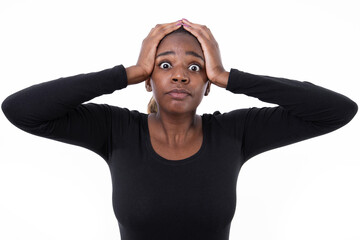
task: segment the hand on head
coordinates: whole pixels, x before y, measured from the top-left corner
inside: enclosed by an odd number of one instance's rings
[[[200,43],[204,54],[206,66],[206,73],[208,77],[209,81],[221,87],[226,87],[227,83],[227,73],[224,68],[222,64],[219,46],[217,42],[209,29],[205,25],[201,25],[193,23],[183,18],[182,21],[184,28],[196,37]]]
[[[160,41],[168,34],[172,32],[181,27],[181,25],[178,25],[179,21],[170,23],[163,24],[159,24],[152,28],[150,32],[147,37],[143,40],[141,49],[139,57],[136,66],[140,68],[143,71],[144,77],[143,81],[147,79],[151,76],[154,66],[157,47]]]
[[[204,54],[205,62],[206,74],[210,82],[211,82],[221,87],[226,87],[227,83],[228,74],[225,70],[222,64],[219,47],[210,30],[206,26],[193,23],[185,19],[183,19],[175,22],[163,24],[159,24],[154,27],[143,41],[139,57],[137,63],[132,70],[130,76],[128,76],[129,84],[135,84],[149,79],[153,71],[155,62],[155,57],[158,45],[164,37],[182,26],[189,32],[196,37],[200,44]],[[137,76],[133,78],[135,71]]]

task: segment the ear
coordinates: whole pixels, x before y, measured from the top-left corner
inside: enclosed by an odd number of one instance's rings
[[[152,90],[151,83],[150,82],[150,78],[149,78],[145,80],[145,87],[148,92],[151,92]]]
[[[208,96],[208,95],[210,91],[211,82],[209,80],[207,83],[206,89],[204,95],[204,96]]]

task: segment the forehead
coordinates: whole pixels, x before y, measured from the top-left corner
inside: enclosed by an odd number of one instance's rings
[[[166,51],[170,51],[171,50],[176,52],[183,51],[192,51],[196,52],[200,55],[203,56],[202,50],[200,45],[196,38],[189,34],[179,33],[169,34],[166,38],[164,38],[158,47],[157,51],[160,52]]]

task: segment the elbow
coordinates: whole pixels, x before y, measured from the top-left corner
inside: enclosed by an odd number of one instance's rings
[[[26,104],[26,100],[18,98],[15,93],[6,98],[1,104],[1,108],[5,116],[9,121],[12,124],[16,127],[26,132],[41,136],[45,135],[44,129],[45,123],[39,120],[33,112],[31,112],[31,108]]]
[[[343,127],[347,124],[353,119],[356,114],[358,110],[358,106],[355,102],[348,98],[343,96],[341,99],[337,98],[338,99],[331,99],[331,103],[329,103],[329,108],[322,111],[322,116],[320,121],[313,122],[314,126],[323,134],[328,133]]]
[[[10,120],[9,118],[12,118],[10,117],[11,115],[11,111],[12,113],[11,109],[10,105],[12,105],[8,102],[10,102],[9,99],[9,97],[8,97],[2,102],[1,107],[1,108],[5,116]]]
[[[338,106],[341,108],[341,112],[340,110],[341,116],[339,116],[341,120],[341,126],[343,126],[350,122],[354,117],[356,114],[358,110],[358,106],[355,102],[348,98],[347,99],[341,106]]]
[[[24,116],[26,111],[24,111],[24,104],[17,99],[14,95],[10,95],[2,102],[1,107],[2,110],[7,119],[14,125],[18,127],[24,125],[25,120],[24,122],[25,117]]]
[[[348,112],[346,120],[347,120],[347,123],[351,121],[354,117],[356,114],[358,110],[358,106],[354,101],[350,100],[350,101],[347,112]]]
[[[3,102],[2,101],[1,108],[4,114],[9,121],[15,125],[16,125],[16,112],[13,105],[14,105],[12,99],[11,101],[12,96],[8,96]]]

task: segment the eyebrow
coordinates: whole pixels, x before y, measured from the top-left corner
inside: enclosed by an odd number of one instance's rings
[[[204,62],[204,58],[197,53],[193,51],[186,51],[185,54],[187,55],[191,55],[199,58],[203,60]],[[157,58],[161,56],[173,54],[175,54],[175,52],[173,51],[168,51],[161,53],[156,56],[156,58]]]

